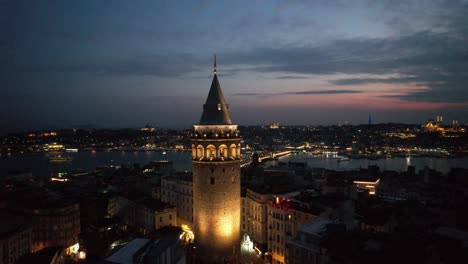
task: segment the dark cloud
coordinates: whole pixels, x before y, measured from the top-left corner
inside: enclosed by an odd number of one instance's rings
[[[447,102],[468,102],[468,21],[466,17],[468,10],[468,1],[442,1],[436,5],[425,3],[422,7],[404,4],[386,8],[397,10],[398,15],[393,17],[389,23],[398,28],[412,22],[413,17],[407,13],[423,7],[422,15],[427,22],[428,30],[412,32],[399,30],[399,32],[409,34],[386,38],[337,40],[327,45],[312,47],[305,46],[276,49],[259,49],[243,56],[233,55],[244,62],[250,58],[260,64],[257,70],[263,72],[274,72],[300,74],[320,74],[329,75],[339,73],[352,74],[369,74],[386,75],[390,74],[402,77],[382,78],[351,78],[331,80],[330,83],[336,85],[356,85],[372,83],[403,84],[415,84],[429,88],[410,92],[405,95],[395,96],[402,99],[414,101]],[[434,8],[439,9],[435,13]]]
[[[395,84],[408,83],[413,81],[417,81],[417,79],[413,77],[406,77],[404,78],[351,78],[337,79],[329,81],[331,84],[338,85],[359,85],[371,83],[380,83]]]
[[[349,94],[362,93],[362,91],[356,90],[313,90],[311,91],[300,91],[294,92],[274,93],[267,94],[259,93],[237,93],[232,95],[237,96],[270,96],[289,95],[308,95],[313,94],[317,95],[332,94]]]
[[[285,80],[290,79],[310,79],[310,77],[302,76],[277,76],[279,77],[275,77],[275,79],[287,79]]]
[[[440,4],[446,10],[431,17],[432,22],[438,30],[434,31],[427,30],[409,34],[385,38],[362,38],[339,40],[316,46],[304,45],[292,45],[274,48],[267,48],[263,45],[252,49],[239,51],[233,50],[219,54],[221,64],[226,67],[220,71],[228,77],[243,71],[282,74],[274,79],[287,80],[313,78],[303,75],[362,74],[393,75],[404,76],[384,79],[376,78],[352,78],[331,80],[330,83],[336,85],[356,85],[370,83],[416,83],[429,87],[428,90],[413,92],[400,96],[404,99],[417,101],[466,102],[468,97],[466,86],[468,82],[468,24],[464,14],[468,13],[468,4],[454,1],[444,1]],[[18,72],[42,72],[46,73],[79,72],[98,74],[139,76],[144,75],[163,77],[183,77],[206,68],[207,57],[195,51],[185,53],[153,54],[121,58],[104,58],[76,60],[54,60],[35,62],[18,62],[12,55],[12,59],[0,64],[0,68]],[[405,10],[413,10],[412,5],[402,4],[392,7],[387,3],[398,15],[390,17],[388,22],[397,28],[408,22],[402,20],[410,18]],[[241,19],[240,23],[248,23]],[[185,34],[175,34],[180,36]]]
[[[312,47],[297,47],[278,49],[257,49],[245,54],[228,54],[229,62],[234,64],[249,63],[258,65],[255,70],[263,72],[303,74],[318,74],[327,75],[343,73],[348,74],[372,74],[385,75],[392,74],[404,77],[397,77],[385,79],[375,78],[353,78],[332,80],[331,83],[337,85],[355,85],[369,83],[416,83],[430,87],[424,91],[410,92],[406,95],[402,95],[402,99],[418,101],[463,102],[468,102],[468,90],[466,86],[468,82],[468,32],[452,32],[436,33],[424,31],[412,35],[395,38],[379,39],[360,39],[336,41],[326,46]]]
[[[197,78],[206,78],[205,73],[211,64],[211,53],[217,50],[221,77],[237,76],[233,86],[248,80],[251,92],[236,95],[262,97],[288,95],[366,93],[364,89],[345,87],[381,83],[418,85],[422,89],[416,89],[394,96],[405,100],[431,102],[468,102],[468,2],[452,0],[428,1],[303,1],[280,2],[276,7],[262,1],[249,3],[249,9],[245,9],[245,3],[238,3],[227,12],[226,3],[215,5],[211,2],[169,4],[150,1],[145,4],[129,5],[127,1],[116,1],[110,4],[99,1],[82,1],[75,3],[60,1],[0,1],[0,72],[0,97],[10,94],[17,95],[18,104],[8,99],[1,103],[6,124],[32,119],[31,112],[35,113],[35,119],[58,120],[65,124],[70,114],[56,117],[54,108],[49,116],[33,110],[51,108],[38,98],[30,99],[26,105],[21,95],[44,93],[46,97],[57,94],[111,94],[126,100],[130,98],[114,93],[119,89],[133,89],[141,84],[152,86],[153,76],[169,78],[165,81],[154,77],[154,94],[172,94],[178,89],[194,94],[181,79],[197,82]],[[290,91],[299,79],[314,78],[319,75],[321,81],[328,77],[330,84],[340,86],[334,90]],[[259,84],[266,77],[290,82],[280,93],[259,93]],[[115,122],[128,122],[138,116],[154,116],[143,111],[124,118],[102,116],[98,123],[111,118]],[[93,112],[117,111],[113,108],[102,109],[101,99],[89,107]],[[125,107],[131,110],[140,105],[138,99]],[[76,114],[75,122],[90,119],[85,115]],[[260,76],[254,80],[247,78],[243,81],[244,73]],[[177,113],[187,112],[187,107],[183,104]],[[334,79],[336,74],[347,74],[346,78]],[[29,110],[17,114],[15,107]],[[161,122],[170,115],[164,113]],[[165,108],[151,110],[163,112]],[[371,78],[362,78],[370,74]]]
[[[454,27],[454,31],[438,33],[426,31],[394,38],[337,40],[327,45],[277,48],[260,48],[239,52],[226,52],[220,56],[225,69],[223,73],[230,76],[243,70],[267,73],[282,73],[293,74],[279,76],[275,79],[304,79],[310,77],[293,75],[300,74],[328,75],[337,74],[375,74],[404,76],[384,79],[378,78],[353,78],[330,80],[333,85],[356,85],[370,83],[416,83],[429,87],[428,90],[414,91],[400,97],[407,100],[445,102],[466,102],[468,97],[468,31],[459,30],[461,27]],[[66,63],[7,64],[5,69],[20,72],[84,72],[98,74],[142,76],[147,75],[162,77],[181,77],[200,70],[207,60],[194,53],[185,53],[181,54],[173,54],[138,56],[122,59],[111,59],[99,61],[86,61]]]
[[[362,93],[362,91],[356,90],[318,90],[314,91],[307,91],[291,92],[281,93],[284,94],[292,94],[298,95],[317,94],[347,94]]]
[[[254,96],[265,95],[267,94],[255,93],[235,93],[237,94],[233,94],[233,96]],[[272,94],[271,94],[269,95],[274,95]]]
[[[67,63],[49,63],[21,64],[13,63],[9,65],[5,65],[5,70],[14,72],[37,73],[58,73],[71,72],[114,75],[124,75],[137,76],[148,75],[162,77],[178,77],[190,72],[196,72],[200,69],[197,65],[198,59],[194,56],[190,54],[180,54],[178,55],[153,55],[141,56],[123,59],[110,59],[103,61],[87,61]]]

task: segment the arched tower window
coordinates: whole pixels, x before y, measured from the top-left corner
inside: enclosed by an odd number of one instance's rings
[[[195,145],[193,143],[192,146],[192,158],[198,157],[197,156],[197,150]]]
[[[228,158],[228,147],[224,144],[223,144],[218,147],[218,154],[219,152],[218,156],[221,158]]]
[[[204,147],[202,145],[198,145],[197,148],[197,158],[201,158],[205,156],[205,154]]]
[[[237,157],[237,153],[236,146],[235,144],[231,144],[230,147],[230,155],[232,158],[236,158]]]
[[[208,145],[206,148],[207,154],[206,152],[206,157],[211,160],[216,158],[216,147],[213,145]]]
[[[241,158],[239,157],[241,157],[241,152],[240,154],[241,149],[241,145],[239,144],[238,143],[237,150],[237,157]]]

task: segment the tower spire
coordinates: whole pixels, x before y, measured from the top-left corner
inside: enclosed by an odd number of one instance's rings
[[[217,74],[217,70],[216,57],[216,52],[214,55],[214,74]]]
[[[211,86],[205,103],[203,107],[203,111],[202,116],[200,120],[200,125],[232,125],[231,117],[230,116],[228,106],[223,95],[219,81],[217,75],[216,55],[214,55],[214,74]]]

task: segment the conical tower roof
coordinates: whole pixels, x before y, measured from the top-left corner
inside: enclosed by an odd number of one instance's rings
[[[232,123],[231,118],[229,112],[228,105],[225,100],[217,76],[217,72],[216,55],[214,55],[214,75],[213,79],[207,99],[203,107],[203,111],[202,116],[200,120],[200,125],[231,125]]]
[[[215,72],[208,96],[205,103],[203,107],[203,113],[199,123],[202,125],[231,125],[232,123],[228,107],[228,105],[225,100],[218,80],[215,67]]]

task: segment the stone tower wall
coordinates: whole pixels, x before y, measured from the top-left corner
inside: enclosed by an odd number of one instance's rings
[[[206,158],[201,159],[195,155],[193,157],[193,188],[194,220],[195,238],[197,249],[197,254],[203,263],[218,263],[222,261],[232,262],[233,258],[238,256],[240,244],[241,196],[240,183],[240,167],[241,159],[237,155],[235,159],[230,157],[216,157],[216,159],[210,160]],[[218,146],[223,144],[230,145],[234,144],[239,145],[240,139],[234,140],[230,139],[225,142],[214,142],[209,139],[198,139],[192,141],[195,146],[202,145],[205,147],[211,145]]]

